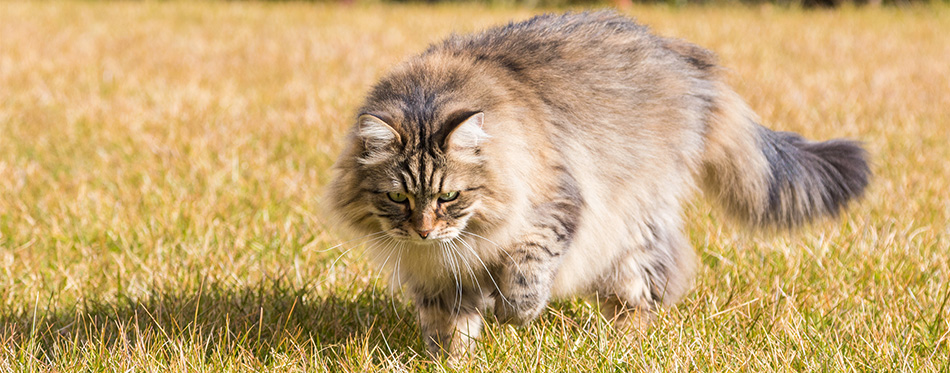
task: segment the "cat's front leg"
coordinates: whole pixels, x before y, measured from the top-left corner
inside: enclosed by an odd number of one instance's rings
[[[580,221],[580,212],[583,201],[574,179],[565,170],[560,176],[561,182],[551,201],[534,206],[534,219],[520,241],[507,250],[496,272],[498,279],[498,293],[495,298],[494,315],[500,322],[518,325],[522,325],[536,318],[544,309],[549,301],[556,274],[564,254],[572,241]]]
[[[507,258],[511,261],[504,266],[497,272],[499,292],[495,297],[494,314],[499,322],[517,325],[523,325],[539,316],[546,306],[549,300],[557,267],[560,262],[560,248],[535,242],[526,242],[516,245]]]
[[[451,289],[442,289],[434,291],[421,288],[411,289],[420,322],[421,331],[427,350],[434,359],[446,358],[451,362],[462,358],[470,350],[480,334],[482,326],[482,319],[481,312],[487,304],[486,297],[478,290],[451,287]]]

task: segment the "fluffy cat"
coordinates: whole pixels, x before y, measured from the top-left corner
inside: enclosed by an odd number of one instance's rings
[[[610,11],[576,14],[546,15],[471,35],[451,37],[396,67],[370,91],[337,162],[328,197],[337,218],[355,231],[388,243],[369,247],[413,298],[427,348],[436,356],[467,350],[481,331],[483,310],[491,308],[498,321],[521,325],[537,317],[552,298],[596,295],[607,317],[624,327],[645,328],[655,309],[675,303],[688,290],[696,263],[695,254],[683,234],[682,205],[698,185],[730,214],[753,227],[793,228],[821,216],[834,215],[863,192],[870,176],[865,151],[852,141],[811,142],[794,133],[774,132],[762,126],[747,104],[722,80],[713,53],[684,41],[652,35],[648,29]]]

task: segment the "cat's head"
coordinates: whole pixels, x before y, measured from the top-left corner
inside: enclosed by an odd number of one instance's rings
[[[346,148],[337,161],[328,196],[338,221],[364,235],[380,233],[398,240],[423,245],[455,239],[466,232],[479,234],[504,223],[511,194],[498,166],[508,162],[501,154],[511,153],[506,141],[510,137],[494,131],[512,127],[511,96],[500,80],[475,61],[455,56],[421,56],[397,67],[375,85],[360,109],[350,130]]]
[[[491,139],[483,126],[487,115],[479,110],[462,109],[421,118],[413,118],[402,113],[370,111],[361,114],[351,132],[349,147],[338,162],[336,178],[331,185],[331,197],[340,216],[346,224],[365,233],[383,232],[392,238],[417,244],[427,244],[456,239],[471,225],[477,225],[479,213],[490,193],[487,184],[491,178],[487,171],[484,147]]]

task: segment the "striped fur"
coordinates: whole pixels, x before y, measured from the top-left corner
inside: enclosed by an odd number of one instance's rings
[[[393,69],[369,94],[338,161],[328,195],[329,204],[340,221],[360,234],[387,237],[368,246],[397,283],[412,294],[427,345],[433,354],[464,351],[478,335],[486,307],[499,321],[523,324],[538,316],[551,298],[593,296],[604,301],[604,311],[621,325],[644,327],[657,306],[671,305],[688,291],[696,256],[682,232],[682,204],[699,185],[728,212],[753,226],[793,228],[821,216],[834,215],[864,190],[870,176],[865,153],[856,143],[838,140],[814,144],[794,134],[766,130],[745,103],[722,81],[713,53],[686,42],[657,36],[632,21],[609,12],[542,16],[468,36],[453,36]]]

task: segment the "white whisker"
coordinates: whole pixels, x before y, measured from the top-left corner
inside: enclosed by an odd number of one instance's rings
[[[482,266],[492,282],[500,298],[506,303],[511,304],[511,303],[505,296],[501,291],[497,283],[488,267],[480,257],[475,249],[464,240],[460,240],[461,243],[470,250]],[[466,234],[467,232],[462,231],[461,234]],[[479,237],[479,236],[471,233],[467,233]],[[492,241],[485,239],[490,242]]]
[[[337,264],[341,259],[358,246],[354,246],[344,251],[332,262],[330,264],[327,271],[326,276],[330,277],[335,269]],[[379,233],[386,233],[384,232],[380,232],[369,235],[362,237],[365,238],[368,236],[376,236],[360,244],[365,245],[371,243],[374,245],[382,239],[390,237],[391,236],[380,236]],[[340,245],[336,245],[338,246],[333,247],[340,247]]]
[[[388,251],[381,250],[377,249],[382,245],[386,245],[386,248],[391,248],[395,241],[395,237],[387,236],[384,241],[380,239],[375,242],[371,245],[366,247],[366,251],[363,253],[368,252],[376,255],[369,259],[372,262],[378,262],[378,259]]]
[[[452,265],[452,270],[453,278],[455,282],[456,292],[456,302],[455,306],[456,312],[457,317],[460,311],[462,300],[462,295],[461,272],[460,265],[455,257],[454,252],[446,243],[440,242],[440,245],[444,245],[447,253],[449,254]]]
[[[386,265],[396,251],[395,242],[390,236],[390,240],[386,242],[389,246],[387,248],[389,253],[384,261],[380,267],[382,271],[386,271],[385,270]],[[376,295],[376,290],[380,276],[377,276],[373,284],[373,298],[375,303]]]
[[[502,246],[487,238],[483,236],[474,233],[462,231],[460,234],[466,234],[478,238],[482,239],[494,245],[500,252],[504,253],[515,267],[518,273],[524,274],[517,262],[511,256]]]
[[[351,242],[361,240],[367,238],[381,235],[386,233],[386,231],[381,231],[372,233],[356,238],[349,240],[326,249],[314,251],[318,253],[328,252],[336,249]]]
[[[465,266],[469,273],[476,288],[481,292],[481,287],[478,280],[477,276],[469,262],[469,259],[466,259],[466,256],[463,256],[456,242],[457,237],[448,242],[448,243],[463,261]],[[476,258],[478,253],[475,253]]]
[[[396,259],[396,264],[394,269],[392,273],[391,282],[393,277],[397,278],[395,282],[390,284],[391,303],[394,313],[399,321],[402,321],[401,317],[397,309],[395,299],[395,288],[397,284],[402,290],[402,284],[400,279],[401,275],[399,273],[402,256],[398,255]],[[404,241],[400,241],[397,250],[401,251],[404,249],[405,243]]]

